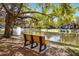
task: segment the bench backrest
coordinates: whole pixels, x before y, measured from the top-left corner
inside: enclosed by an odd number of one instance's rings
[[[24,34],[24,39],[30,41],[31,41],[31,35]]]
[[[33,39],[34,43],[39,43],[39,36],[35,35],[33,35]]]
[[[26,35],[26,39],[30,41],[31,41],[31,35]]]
[[[46,43],[45,36],[41,36],[33,35],[24,34],[24,39],[29,41],[33,40],[30,38],[33,38],[34,43],[39,43],[39,37],[41,37],[41,44],[45,45]]]
[[[45,36],[42,36],[42,44],[46,45],[44,44],[46,44]]]
[[[45,36],[41,36],[42,40],[41,41],[43,42],[41,42],[44,46],[46,43]]]

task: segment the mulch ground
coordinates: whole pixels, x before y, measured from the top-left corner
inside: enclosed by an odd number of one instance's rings
[[[1,38],[0,41],[0,56],[64,56],[68,55],[66,51],[66,49],[56,46],[52,46],[52,47],[47,49],[45,52],[41,53],[34,50],[30,49],[26,47],[23,47],[23,43],[24,43],[23,39],[19,39],[9,38]]]
[[[28,47],[23,47],[23,41],[18,39],[4,38],[0,40],[0,55],[3,56],[36,56],[40,55],[40,54],[27,48]]]

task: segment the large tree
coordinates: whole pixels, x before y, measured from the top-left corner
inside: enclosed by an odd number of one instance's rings
[[[57,6],[55,7],[54,8],[54,4],[48,4],[50,3],[44,4],[46,3],[40,4],[37,5],[41,6],[39,7],[43,9],[41,10],[43,11],[39,12],[36,10],[32,10],[31,7],[30,9],[28,4],[18,3],[20,4],[14,3],[13,4],[9,3],[8,4],[6,3],[4,4],[0,4],[0,11],[3,10],[5,14],[5,29],[4,36],[6,37],[10,37],[11,36],[12,28],[14,24],[14,22],[15,24],[18,19],[23,20],[21,19],[31,18],[33,22],[34,21],[36,24],[37,25],[42,26],[43,25],[47,26],[52,24],[53,25],[57,25],[57,26],[63,23],[63,25],[65,21],[67,23],[65,24],[70,24],[73,17],[74,12],[75,14],[75,9],[77,8],[73,8],[70,4],[59,4],[58,8]],[[59,23],[58,21],[58,23],[54,23],[51,21],[55,18],[58,18]],[[28,15],[29,14],[31,15]]]
[[[21,10],[23,4],[11,4],[7,3],[9,4],[2,4],[2,6],[5,11],[6,16],[5,17],[5,28],[4,37],[10,37],[12,31],[12,27],[17,18],[18,17]]]
[[[12,3],[4,3],[6,4],[2,4],[0,5],[4,8],[0,8],[5,11],[5,16],[6,14],[5,19],[5,28],[4,37],[9,38],[11,36],[12,28],[14,24],[17,20],[18,19],[31,18],[33,20],[37,21],[38,19],[34,17],[29,15],[30,16],[26,15],[30,13],[31,14],[37,13],[38,14],[44,15],[49,17],[51,17],[47,15],[47,14],[35,11],[31,11],[33,10],[29,8],[28,9],[27,4],[19,3],[20,4],[15,3],[11,4]]]

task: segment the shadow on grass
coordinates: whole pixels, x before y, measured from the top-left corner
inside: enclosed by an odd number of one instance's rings
[[[70,55],[68,56],[79,56],[79,50],[75,49],[73,49],[67,48],[66,52]]]
[[[79,50],[76,49],[66,48],[66,52],[68,55],[69,56],[79,56]],[[68,44],[56,42],[52,42],[51,40],[51,43],[56,44],[63,46],[68,46],[76,48],[79,48],[79,46]]]
[[[60,45],[65,46],[69,46],[77,48],[79,48],[79,46],[70,44],[62,43],[58,42],[48,41],[51,43]]]

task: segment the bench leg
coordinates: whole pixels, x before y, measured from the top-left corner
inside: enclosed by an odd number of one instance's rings
[[[39,50],[39,52],[40,52],[46,49],[46,45],[42,45],[41,43]],[[44,48],[41,47],[45,46],[44,47]]]
[[[24,46],[26,46],[26,41],[25,39]]]
[[[28,41],[27,40],[24,42],[24,46],[27,46],[31,44],[32,43],[29,43],[27,44]],[[30,40],[29,42],[31,42]]]
[[[34,48],[38,46],[38,43],[35,43],[35,46],[34,43],[32,43],[31,46],[31,48]]]

